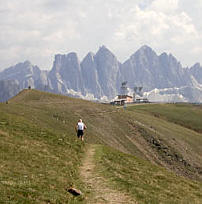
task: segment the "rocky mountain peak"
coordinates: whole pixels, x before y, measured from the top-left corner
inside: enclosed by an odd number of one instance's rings
[[[92,52],[89,52],[84,59],[87,58],[91,58],[91,59],[96,55]]]
[[[106,47],[104,46],[105,45],[101,46],[96,54],[96,58],[98,56],[107,56],[111,57],[116,58],[114,54]]]
[[[76,64],[76,66],[80,64],[79,59],[76,53],[74,52],[70,52],[70,53],[62,55],[60,54],[55,55],[55,59],[53,64],[53,68],[52,68],[51,72],[60,72],[62,68],[63,71],[64,70],[69,67],[71,67],[72,64],[73,68]]]
[[[48,72],[41,71],[37,66],[33,66],[29,60],[8,68],[1,72],[0,73],[0,80],[17,80],[20,89],[26,88],[29,86],[43,90],[50,90],[56,93],[69,94],[76,96],[86,97],[91,96],[99,99],[104,98],[112,99],[116,96],[123,81],[128,81],[129,88],[133,88],[134,85],[138,85],[140,84],[144,86],[144,91],[150,91],[156,88],[159,89],[164,89],[176,87],[190,87],[194,86],[192,82],[191,77],[195,79],[198,84],[202,84],[202,68],[199,63],[195,64],[191,69],[182,69],[182,67],[178,60],[171,54],[163,53],[158,56],[149,46],[144,45],[128,59],[125,63],[121,64],[114,55],[107,47],[103,46],[100,47],[96,54],[89,52],[81,62],[75,52],[73,52],[66,54],[56,54],[52,70]],[[193,98],[193,96],[185,90],[184,94],[185,98]],[[13,87],[13,85],[4,82],[1,87]],[[185,94],[190,94],[189,97]],[[197,91],[199,88],[197,84]]]
[[[178,61],[176,57],[170,53],[169,55],[169,59],[173,60],[174,61]]]
[[[51,71],[58,72],[59,71],[61,66],[63,62],[66,57],[66,55],[57,54],[56,56],[55,54],[55,58],[53,63],[53,67]]]
[[[179,64],[180,64],[176,58],[176,57],[171,54],[168,54],[164,52],[159,56],[159,58],[161,62],[161,63],[166,64],[171,64],[171,63],[176,65]]]
[[[168,54],[165,52],[164,52],[158,56],[161,58],[168,58]]]
[[[72,66],[76,68],[76,69],[80,69],[80,61],[77,54],[78,53],[72,52],[68,54],[67,55],[65,61],[66,62],[64,62],[67,67],[72,67]]]
[[[22,64],[26,65],[24,66],[28,66],[32,65],[30,61],[28,60],[24,61]]]
[[[193,76],[194,76],[194,77],[197,81],[197,82],[202,84],[202,65],[201,67],[200,63],[197,63],[189,69],[189,73]]]
[[[191,68],[191,69],[194,68],[201,68],[202,70],[202,65],[201,67],[200,63],[195,63]]]
[[[86,64],[90,65],[91,64],[94,62],[94,58],[95,54],[91,52],[89,52],[84,58],[81,63],[81,65]]]
[[[144,45],[140,47],[139,50],[149,51],[153,51],[152,48],[147,45]]]
[[[156,54],[151,47],[150,47],[146,45],[141,46],[143,47],[139,47],[141,48],[137,50],[136,53],[137,54],[155,54],[156,56]]]
[[[6,69],[0,73],[0,80],[1,78],[8,79],[12,79],[21,78],[21,76],[26,75],[32,75],[36,73],[37,75],[40,71],[40,70],[37,66],[33,66],[30,61],[24,61],[26,62],[19,63]]]
[[[143,60],[149,61],[147,60],[151,61],[159,56],[157,56],[157,55],[149,46],[145,45],[143,46],[134,53],[130,58],[130,60],[135,61],[145,61]]]
[[[60,61],[65,58],[66,55],[58,54],[55,55],[55,60],[53,60],[57,62]]]
[[[76,59],[77,61],[78,57],[76,52],[71,52],[67,54],[67,58],[69,58]]]

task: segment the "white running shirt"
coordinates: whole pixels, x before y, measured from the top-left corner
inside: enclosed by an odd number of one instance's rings
[[[78,130],[84,130],[84,123],[82,122],[78,122]]]

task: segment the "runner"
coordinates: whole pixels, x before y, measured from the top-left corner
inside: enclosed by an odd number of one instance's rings
[[[82,121],[82,119],[80,119],[77,124],[75,128],[77,133],[78,138],[81,138],[82,141],[84,141],[84,129],[88,128],[86,126]]]

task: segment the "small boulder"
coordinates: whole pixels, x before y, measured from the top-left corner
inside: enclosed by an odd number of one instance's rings
[[[83,195],[81,194],[83,193],[79,190],[71,187],[72,188],[67,189],[68,192],[75,196]]]

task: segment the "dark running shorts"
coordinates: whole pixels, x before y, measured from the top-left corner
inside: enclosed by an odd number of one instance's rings
[[[84,132],[83,134],[83,130],[79,130],[78,129],[77,134],[78,137],[83,136]]]

